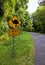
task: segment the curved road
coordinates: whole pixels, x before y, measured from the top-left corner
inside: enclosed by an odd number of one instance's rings
[[[31,34],[33,37],[35,41],[35,65],[45,65],[45,34],[40,34],[31,32]]]

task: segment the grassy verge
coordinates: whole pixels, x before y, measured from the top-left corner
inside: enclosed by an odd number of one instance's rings
[[[12,37],[11,37],[9,38],[11,39],[0,42],[0,65],[34,65],[34,41],[32,37],[29,33],[25,32],[22,32],[20,36],[16,37],[15,37],[14,50],[15,51],[14,54],[14,58],[12,58]]]

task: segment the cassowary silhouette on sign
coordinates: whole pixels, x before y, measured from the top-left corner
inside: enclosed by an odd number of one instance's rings
[[[19,21],[15,20],[13,21],[12,19],[13,24],[15,24],[15,28],[17,26],[18,22]]]

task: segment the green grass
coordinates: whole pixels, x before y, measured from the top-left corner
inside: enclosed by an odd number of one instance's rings
[[[25,32],[22,32],[20,35],[20,36],[15,37],[14,50],[15,51],[14,54],[14,58],[12,58],[12,44],[13,40],[12,42],[12,37],[9,38],[11,39],[0,42],[0,65],[34,65],[34,41],[32,37],[29,33]]]

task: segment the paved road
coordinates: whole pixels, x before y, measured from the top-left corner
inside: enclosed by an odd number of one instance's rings
[[[32,35],[35,41],[35,65],[45,65],[45,35],[36,33],[31,32]]]

